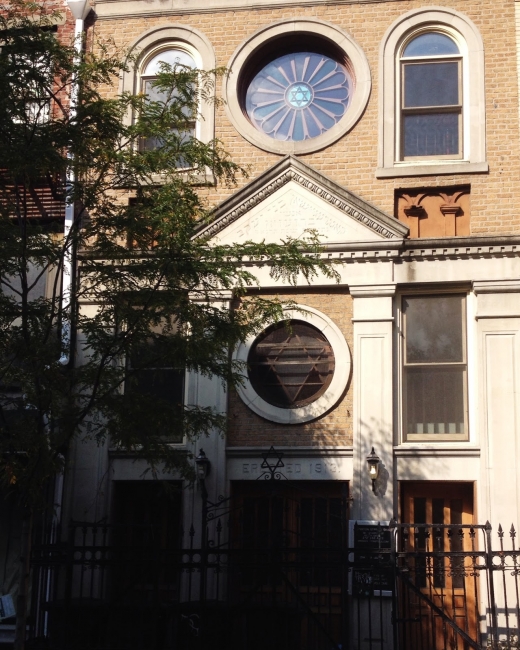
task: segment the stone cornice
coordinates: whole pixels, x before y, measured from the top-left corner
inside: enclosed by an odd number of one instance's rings
[[[408,263],[425,260],[432,261],[436,260],[520,258],[520,235],[480,236],[407,240],[402,238],[398,239],[376,241],[323,244],[321,255],[322,259],[339,260],[347,263],[380,262],[395,262]],[[501,292],[517,291],[517,280],[506,281],[500,280]],[[82,250],[78,256],[80,264],[83,259],[93,261],[87,250]],[[486,293],[486,282],[479,282],[475,290],[479,293]],[[492,282],[488,292],[495,292],[496,288]],[[257,261],[251,261],[252,266],[262,265]],[[122,259],[121,264],[126,262]]]
[[[488,259],[510,257],[508,258],[520,257],[520,235],[498,236],[482,236],[429,239],[406,239],[375,242],[356,242],[341,244],[323,245],[322,257],[330,259],[338,259],[346,262],[381,261],[387,260],[392,261],[410,262],[426,260],[469,259]]]
[[[503,257],[514,257],[520,255],[520,235],[501,236],[475,235],[477,236],[405,240],[400,255],[404,260],[424,258],[433,259],[456,258],[480,258]]]
[[[98,19],[124,19],[145,17],[191,14],[211,14],[234,11],[269,10],[280,8],[300,8],[304,6],[372,4],[386,2],[396,2],[401,0],[165,0],[99,0],[95,4],[95,11]]]
[[[476,281],[473,283],[473,287],[475,294],[495,293],[516,293],[520,292],[520,279],[509,280],[499,279],[500,280]]]
[[[403,224],[334,182],[296,158],[288,155],[260,176],[223,202],[214,212],[214,219],[212,223],[200,230],[198,236],[213,237],[291,181],[295,182],[346,215],[356,220],[387,240],[400,239],[408,233],[408,228]]]

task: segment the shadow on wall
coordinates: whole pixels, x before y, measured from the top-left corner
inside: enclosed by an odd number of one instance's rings
[[[437,455],[436,449],[427,450],[401,449],[397,447],[395,455],[393,443],[394,438],[392,426],[373,417],[370,422],[361,422],[361,439],[367,455],[372,447],[380,458],[378,477],[375,482],[375,494],[379,497],[385,497],[391,490],[392,485],[396,488],[396,483],[411,481],[434,481],[457,482],[453,477],[453,468],[448,458]],[[362,473],[369,470],[362,457],[360,471]]]

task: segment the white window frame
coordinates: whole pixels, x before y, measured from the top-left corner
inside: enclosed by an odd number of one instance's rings
[[[395,440],[396,444],[407,447],[436,448],[446,448],[451,449],[455,447],[465,448],[470,444],[475,444],[475,423],[473,419],[473,401],[475,374],[474,348],[475,344],[472,326],[474,322],[475,310],[473,295],[461,287],[455,287],[451,290],[441,289],[427,289],[423,288],[404,292],[396,295],[395,314],[398,325],[397,332],[396,360],[398,369],[396,373],[397,387],[396,401],[397,425],[398,434]],[[449,295],[464,295],[464,306],[463,323],[465,338],[463,342],[464,347],[466,371],[464,391],[464,398],[465,429],[464,434],[407,434],[406,407],[405,356],[405,329],[403,300],[412,297],[440,297]]]
[[[457,34],[450,30],[437,28],[433,29],[427,26],[414,31],[403,41],[399,50],[397,67],[396,72],[398,93],[396,91],[396,114],[398,118],[396,122],[396,159],[400,161],[421,160],[439,160],[443,159],[452,160],[459,160],[464,158],[464,144],[468,141],[467,122],[464,118],[464,109],[466,104],[468,85],[464,83],[464,62],[467,58],[465,41],[461,42]],[[459,111],[461,118],[459,125],[459,153],[455,155],[437,155],[405,157],[403,149],[404,144],[403,131],[403,123],[406,110],[403,105],[404,93],[404,82],[403,71],[406,64],[417,65],[433,62],[437,63],[442,61],[457,62],[458,66],[458,77]],[[424,34],[431,34],[436,33],[445,35],[455,42],[461,53],[457,55],[423,56],[405,57],[404,52],[406,48],[415,38]],[[410,113],[423,111],[418,109],[409,109]]]
[[[185,43],[167,43],[153,48],[146,52],[146,56],[143,56],[139,68],[139,86],[140,92],[144,92],[145,81],[155,79],[157,75],[149,75],[145,74],[146,68],[152,60],[162,52],[175,51],[183,52],[191,57],[195,64],[195,68],[199,70],[204,69],[200,55],[196,49]],[[201,140],[201,132],[202,124],[204,121],[199,114],[196,120],[192,120],[195,124],[195,138]],[[198,102],[199,108],[202,107],[202,99],[199,92]]]
[[[135,94],[141,92],[141,74],[150,59],[162,51],[173,49],[183,50],[193,58],[198,68],[207,71],[216,69],[216,61],[214,51],[210,42],[203,33],[192,27],[174,24],[160,26],[149,29],[132,42],[129,47],[129,53],[134,56],[135,60],[129,60],[128,70],[123,73],[120,79],[119,92],[128,92]],[[207,143],[214,139],[215,119],[215,106],[213,102],[201,102],[199,118],[196,123],[196,136],[200,141]],[[133,116],[130,112],[125,119],[127,125],[132,122]]]
[[[489,168],[486,158],[485,125],[484,50],[482,38],[475,24],[462,13],[448,8],[438,7],[427,7],[409,11],[392,24],[385,34],[380,47],[379,65],[380,75],[378,167],[376,173],[377,178],[392,177],[487,172]],[[429,156],[422,159],[402,160],[400,150],[401,96],[401,56],[403,49],[412,38],[424,32],[437,32],[444,33],[457,42],[462,58],[462,155],[451,158]]]

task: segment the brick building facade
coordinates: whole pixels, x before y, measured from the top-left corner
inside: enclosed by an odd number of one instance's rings
[[[299,0],[213,0],[97,0],[85,25],[90,44],[110,39],[136,57],[128,72],[106,92],[139,91],[155,57],[184,52],[200,67],[230,69],[216,92],[226,103],[201,107],[205,119],[195,126],[198,138],[219,139],[234,161],[250,172],[235,188],[213,184],[210,177],[200,190],[215,209],[214,220],[204,231],[223,243],[257,238],[278,242],[312,227],[320,232],[326,257],[337,262],[340,282],[324,279],[292,288],[271,280],[259,265],[260,292],[294,301],[298,307],[286,313],[300,341],[272,325],[233,354],[270,372],[250,370],[236,393],[209,379],[186,374],[185,403],[214,407],[228,415],[228,434],[178,446],[197,455],[202,445],[212,467],[205,484],[209,498],[260,499],[259,479],[265,475],[265,454],[272,446],[281,457],[290,490],[319,491],[322,499],[334,499],[339,485],[348,490],[350,520],[444,525],[520,523],[520,488],[518,481],[520,342],[520,135],[518,79],[519,2],[508,0],[499,4],[485,0]],[[94,521],[114,519],[135,498],[144,468],[127,455],[79,443],[69,458],[64,505],[65,516]],[[186,530],[205,513],[200,487],[185,488],[177,515]],[[372,449],[379,458],[379,476],[372,484],[366,463]],[[365,648],[358,628],[353,630],[354,647]],[[232,296],[222,295],[222,303],[233,309]],[[322,343],[325,356],[312,356]],[[391,634],[380,647],[392,648]],[[333,87],[323,89],[327,78],[334,79]]]
[[[237,479],[240,460],[271,446],[334,458],[334,448],[341,449],[342,479],[349,481],[358,518],[400,518],[402,495],[398,486],[405,481],[465,481],[474,485],[474,512],[493,521],[517,519],[520,505],[516,489],[506,501],[495,496],[492,456],[517,438],[514,391],[505,408],[495,411],[492,374],[507,359],[511,382],[516,381],[517,320],[520,296],[517,283],[519,137],[516,2],[501,3],[500,40],[496,36],[496,5],[485,2],[369,2],[273,1],[253,4],[232,0],[205,4],[100,0],[87,21],[90,40],[110,40],[138,57],[134,66],[120,81],[119,89],[138,90],[150,56],[170,48],[191,53],[197,65],[229,67],[229,74],[217,90],[225,105],[203,107],[204,123],[199,126],[201,137],[218,137],[235,161],[249,169],[249,179],[240,179],[238,187],[208,185],[201,190],[216,209],[213,231],[221,242],[257,237],[279,239],[311,227],[321,232],[328,256],[340,260],[341,283],[290,289],[265,283],[265,295],[282,295],[323,314],[337,325],[352,355],[352,371],[339,399],[319,417],[289,425],[265,420],[236,394],[207,397],[214,389],[186,386],[191,399],[220,400],[230,415],[228,437],[215,442],[215,463],[220,467],[218,492],[229,493],[229,479]],[[463,377],[460,399],[465,431],[451,440],[449,434],[422,433],[406,425],[406,365],[405,302],[411,297],[462,296]],[[253,78],[280,56],[295,57],[305,41],[308,48],[345,66],[351,95],[341,118],[315,138],[271,131],[254,118],[247,94]],[[364,457],[374,445],[390,475],[385,495],[363,506],[363,478]],[[456,99],[441,99],[439,108],[423,92],[417,73],[439,69],[453,73]],[[452,129],[455,145],[426,144],[406,144],[427,128],[428,115],[443,124],[432,137]],[[413,39],[427,38],[437,34],[447,44],[413,54]],[[133,475],[121,459],[105,460],[117,479]],[[453,82],[435,78],[435,92]]]

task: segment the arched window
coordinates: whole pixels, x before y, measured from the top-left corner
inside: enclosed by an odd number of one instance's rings
[[[460,158],[462,154],[462,59],[458,44],[449,36],[440,32],[426,32],[414,37],[404,45],[400,60],[401,133],[399,159],[435,157],[446,158]]]
[[[141,69],[140,80],[141,90],[147,97],[150,101],[167,103],[170,99],[167,92],[157,87],[155,84],[158,75],[161,71],[163,64],[170,66],[172,70],[181,71],[187,69],[195,69],[199,68],[195,60],[196,54],[183,49],[173,47],[152,52],[149,56],[144,59]],[[185,108],[186,123],[181,131],[177,128],[181,141],[185,141],[192,137],[198,137],[197,128],[197,116],[188,114],[188,108]],[[159,145],[155,138],[148,138],[143,143],[143,148],[152,149]]]
[[[489,171],[486,160],[485,131],[484,59],[482,39],[475,25],[461,13],[450,9],[426,7],[406,13],[388,29],[381,44],[380,57],[381,90],[380,95],[380,137],[378,177],[415,176],[425,174],[445,174]]]
[[[162,99],[157,93],[157,89],[153,89],[153,81],[159,70],[161,61],[171,65],[179,64],[207,71],[215,69],[216,63],[213,49],[208,39],[197,28],[180,25],[165,25],[157,27],[153,27],[142,34],[129,45],[129,52],[135,58],[129,59],[128,69],[123,73],[120,85],[120,92],[127,92],[134,93],[145,92],[153,99]],[[200,114],[199,119],[194,120],[186,137],[194,135],[203,142],[210,142],[214,137],[214,104],[210,101],[203,101],[199,108]],[[133,117],[130,113],[126,120],[131,121]]]

